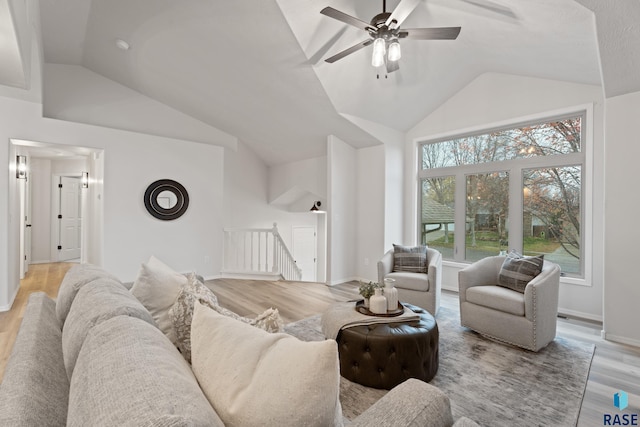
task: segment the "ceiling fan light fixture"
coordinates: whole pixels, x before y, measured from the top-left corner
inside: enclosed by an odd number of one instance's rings
[[[373,44],[372,66],[377,67],[384,65],[384,59],[386,51],[385,43],[384,39],[380,38],[376,38]]]
[[[389,46],[388,53],[388,60],[391,61],[398,61],[401,57],[401,49],[399,41],[397,39],[393,39],[395,40],[392,40]]]

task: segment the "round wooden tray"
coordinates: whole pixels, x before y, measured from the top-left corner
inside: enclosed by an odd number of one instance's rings
[[[368,308],[364,306],[364,300],[358,300],[356,304],[355,308],[359,313],[370,316],[385,317],[395,317],[400,315],[404,313],[404,307],[399,301],[397,309],[393,310],[388,310],[386,314],[378,314],[371,312]]]

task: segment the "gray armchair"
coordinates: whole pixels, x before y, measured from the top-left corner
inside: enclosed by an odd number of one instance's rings
[[[400,301],[406,302],[423,308],[435,317],[439,309],[442,283],[442,256],[440,252],[434,249],[427,248],[427,260],[428,268],[427,273],[417,273],[400,271],[394,272],[394,264],[393,249],[387,251],[378,263],[378,280],[381,284],[385,278],[391,278],[395,280],[394,285],[398,291],[398,297]]]
[[[529,282],[526,286],[524,294],[501,286],[497,286],[499,273],[505,258],[501,256],[493,256],[477,261],[459,272],[459,295],[461,324],[485,336],[537,352],[555,339],[556,331],[560,268],[557,264],[545,261],[541,273]]]

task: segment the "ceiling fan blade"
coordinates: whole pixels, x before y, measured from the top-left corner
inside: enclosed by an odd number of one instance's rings
[[[387,74],[391,73],[395,71],[399,70],[399,61],[392,61],[386,60],[386,68]]]
[[[332,56],[329,58],[325,59],[326,62],[331,63],[343,58],[348,55],[357,51],[373,43],[373,39],[368,39],[364,41],[349,48],[342,51],[337,54]]]
[[[378,30],[374,27],[373,27],[368,23],[356,18],[339,11],[330,7],[326,7],[320,11],[320,13],[327,16],[348,24],[367,31],[371,29]]]
[[[401,0],[398,5],[389,17],[386,22],[386,26],[390,27],[393,21],[396,21],[393,28],[398,28],[406,18],[410,15],[420,2],[420,0]]]
[[[401,30],[397,35],[401,38],[424,40],[453,40],[457,38],[461,30],[461,27],[440,27],[438,28],[428,28],[406,29]]]

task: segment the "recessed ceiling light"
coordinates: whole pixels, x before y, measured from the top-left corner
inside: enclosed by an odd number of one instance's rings
[[[130,44],[125,41],[121,39],[116,39],[116,41],[115,43],[118,48],[125,51],[130,49]]]

